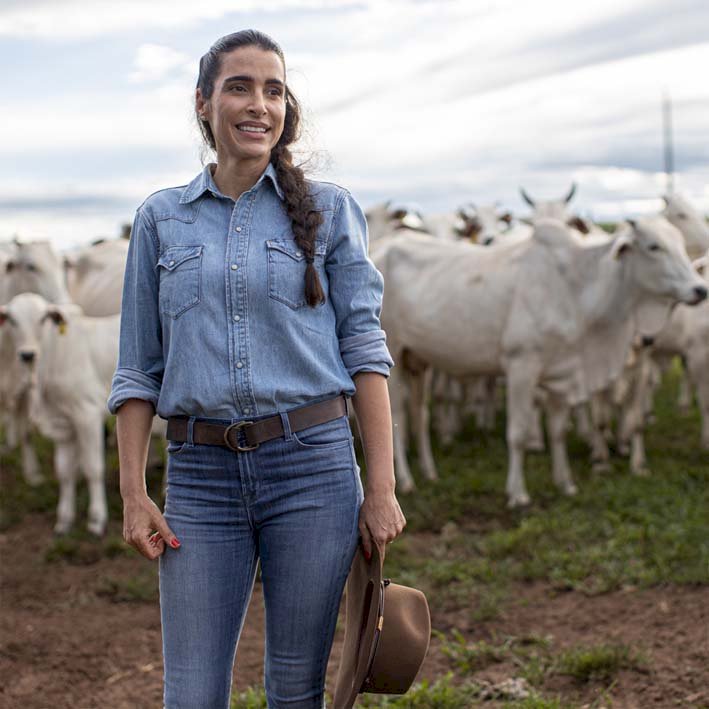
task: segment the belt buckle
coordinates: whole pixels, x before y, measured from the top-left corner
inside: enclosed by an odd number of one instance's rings
[[[257,443],[251,446],[240,446],[237,441],[236,446],[233,446],[229,438],[230,432],[234,429],[238,430],[254,423],[251,421],[243,421],[241,422],[233,423],[226,428],[224,432],[223,438],[225,446],[231,450],[237,452],[243,452],[256,449],[261,444]]]

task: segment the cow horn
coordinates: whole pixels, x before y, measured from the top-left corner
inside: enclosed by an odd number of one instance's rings
[[[526,193],[523,187],[520,187],[520,193],[525,202],[527,202],[533,209],[535,206],[535,204],[531,197]]]
[[[565,203],[569,203],[573,197],[575,193],[577,184],[573,181],[570,190],[568,194],[564,200]]]

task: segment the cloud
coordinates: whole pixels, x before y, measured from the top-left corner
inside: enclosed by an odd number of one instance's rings
[[[129,82],[136,83],[154,82],[164,79],[175,70],[185,74],[191,78],[197,75],[198,65],[189,55],[166,46],[154,44],[142,44],[137,51],[134,62],[134,70],[128,77]]]
[[[273,13],[293,9],[325,9],[352,4],[344,0],[242,0],[237,3],[232,0],[212,0],[202,3],[191,0],[94,0],[89,4],[84,0],[24,0],[9,3],[5,0],[0,11],[0,36],[24,38],[36,37],[50,40],[84,38],[135,31],[141,28],[180,28],[201,21],[218,19],[230,13],[268,12]]]

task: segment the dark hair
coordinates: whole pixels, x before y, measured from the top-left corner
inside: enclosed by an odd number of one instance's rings
[[[292,155],[288,147],[300,138],[301,120],[301,108],[294,94],[286,84],[285,93],[286,107],[283,132],[278,142],[272,149],[270,160],[276,171],[277,177],[285,197],[286,212],[291,221],[295,242],[305,255],[306,264],[305,281],[305,295],[307,303],[312,307],[324,302],[325,296],[316,270],[313,264],[317,230],[322,222],[322,215],[316,210],[301,167],[294,165]],[[282,61],[285,73],[285,61],[283,52],[279,45],[267,35],[255,30],[243,30],[225,36],[216,41],[200,61],[197,85],[204,99],[212,98],[216,78],[220,70],[222,55],[242,47],[255,46],[265,51],[275,52]],[[195,105],[195,112],[203,140],[216,152],[215,139],[208,121],[201,119]]]

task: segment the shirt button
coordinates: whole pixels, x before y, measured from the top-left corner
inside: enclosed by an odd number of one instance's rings
[[[169,262],[169,266],[174,266],[175,264],[175,262],[176,261],[172,260]]]
[[[234,315],[233,317],[234,321],[239,322],[241,318],[240,317],[239,315]]]
[[[241,369],[243,367],[243,363],[240,361],[236,363],[236,367],[239,369]]]
[[[245,408],[244,411],[244,413],[248,415],[249,414],[251,413],[251,409],[249,408]]]
[[[303,254],[299,251],[297,253],[296,251],[296,256],[299,257]]]
[[[231,265],[231,270],[236,270],[238,269],[238,265],[234,263],[232,264]]]
[[[242,227],[240,226],[238,226],[234,229],[238,232],[241,232],[242,231]]]

